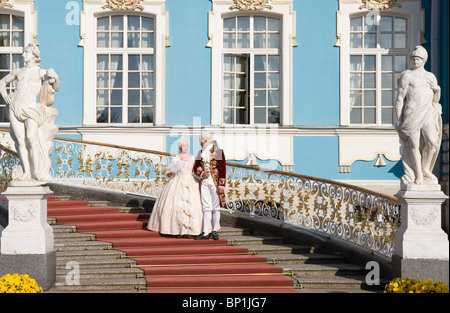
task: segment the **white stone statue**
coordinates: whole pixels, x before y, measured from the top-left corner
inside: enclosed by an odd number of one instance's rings
[[[413,69],[404,71],[399,77],[398,82],[398,93],[395,108],[398,119],[398,123],[396,127],[402,142],[402,158],[405,175],[401,178],[401,183],[405,185],[412,184],[420,185],[425,184],[438,184],[438,179],[432,172],[438,156],[442,138],[442,108],[440,103],[441,89],[438,85],[435,75],[425,70],[424,67],[428,58],[428,52],[421,46],[417,46],[411,55]]]
[[[50,154],[53,147],[53,140],[58,130],[54,123],[58,114],[57,110],[51,107],[54,102],[54,93],[60,89],[60,81],[54,69],[44,70],[40,68],[40,52],[36,44],[30,44],[24,48],[23,55],[24,67],[14,70],[0,81],[0,92],[9,108],[9,117],[11,124],[11,136],[15,143],[20,162],[13,170],[11,186],[33,186],[44,185],[50,182],[52,178],[49,172],[51,167]],[[15,90],[8,95],[6,86],[16,80]],[[39,95],[39,102],[36,100]]]

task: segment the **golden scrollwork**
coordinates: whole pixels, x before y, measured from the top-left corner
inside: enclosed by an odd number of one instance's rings
[[[391,9],[395,7],[401,8],[401,5],[397,3],[397,0],[362,0],[363,5],[358,8],[360,9],[377,10],[386,11]]]
[[[144,8],[141,4],[143,0],[106,0],[107,4],[102,7],[103,9],[120,10],[130,10],[132,11],[137,9],[143,12]]]
[[[266,9],[273,9],[271,8],[273,7],[268,4],[269,0],[233,0],[233,4],[230,8],[230,10],[234,10],[235,9],[239,10],[260,11]]]
[[[0,8],[4,8],[7,7],[12,8],[13,6],[10,2],[9,4],[9,0],[0,0]]]

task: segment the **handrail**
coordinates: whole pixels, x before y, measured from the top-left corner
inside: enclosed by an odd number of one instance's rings
[[[330,180],[303,175],[227,162],[227,185],[226,189],[227,203],[226,210],[254,217],[260,217],[342,239],[384,256],[392,256],[394,234],[400,223],[400,205],[397,199],[359,187]],[[53,150],[51,154],[53,183],[104,189],[112,191],[158,197],[167,180],[165,174],[173,154],[169,153],[73,139],[55,138]],[[6,145],[2,143],[2,136],[0,136],[2,153],[3,177],[8,177],[12,171],[11,167],[18,163],[12,161],[14,151],[5,146],[12,146],[11,141]],[[7,137],[7,131],[3,131],[3,138]]]

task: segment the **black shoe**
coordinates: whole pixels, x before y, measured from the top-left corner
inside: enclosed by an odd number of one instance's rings
[[[219,239],[219,235],[217,231],[213,231],[211,235],[213,236],[211,237],[215,240],[218,240]]]
[[[197,237],[193,239],[198,240],[206,240],[211,238],[211,234],[205,235],[204,236],[204,232],[203,232]]]

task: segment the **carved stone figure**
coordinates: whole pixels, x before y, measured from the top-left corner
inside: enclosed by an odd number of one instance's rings
[[[58,130],[54,123],[58,114],[57,110],[51,107],[54,102],[54,93],[60,89],[60,81],[54,69],[44,70],[40,68],[40,53],[38,47],[34,44],[30,44],[24,48],[23,55],[25,67],[14,70],[0,81],[0,92],[9,108],[9,117],[11,124],[11,136],[14,141],[19,156],[20,164],[13,169],[11,186],[28,186],[45,185],[51,181],[50,169],[51,163],[49,155],[53,146],[53,140]],[[6,86],[16,80],[15,91],[8,94]],[[39,102],[36,101],[39,94]]]
[[[421,46],[417,46],[412,53],[411,57],[413,69],[402,72],[398,80],[398,93],[395,105],[396,112],[398,119],[398,123],[396,127],[402,142],[402,158],[404,170],[404,175],[401,180],[402,184],[438,184],[438,179],[432,173],[440,148],[442,136],[442,108],[440,103],[441,89],[438,85],[435,75],[425,70],[424,67],[428,58],[428,52]]]

